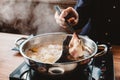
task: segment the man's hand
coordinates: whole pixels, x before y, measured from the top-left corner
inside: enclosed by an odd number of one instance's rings
[[[78,22],[79,16],[77,12],[74,8],[70,7],[67,8],[62,10],[61,14],[59,16],[57,12],[55,14],[55,19],[58,25],[59,24],[61,27],[66,29],[67,27],[65,20],[67,19],[67,23],[68,22],[73,26],[77,24]]]

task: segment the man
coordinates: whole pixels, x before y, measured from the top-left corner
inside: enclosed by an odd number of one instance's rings
[[[102,43],[115,44],[120,44],[120,34],[119,30],[120,24],[119,18],[120,20],[120,0],[78,0],[78,1],[74,8],[70,7],[67,8],[61,11],[63,12],[59,15],[56,12],[55,16],[56,22],[62,27],[66,29],[67,29],[65,21],[66,18],[67,20],[70,24],[71,24],[75,31],[76,30],[82,29],[80,33],[82,35],[86,35],[88,36],[96,42]]]

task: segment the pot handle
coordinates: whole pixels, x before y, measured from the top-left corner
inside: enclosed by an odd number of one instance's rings
[[[107,45],[103,44],[99,44],[98,47],[98,53],[95,54],[94,57],[98,57],[103,55],[107,53],[108,49]],[[100,51],[99,52],[99,50],[100,50]]]
[[[22,37],[16,40],[15,43],[15,47],[11,49],[13,50],[16,51],[19,51],[19,48],[20,46],[24,41],[29,39],[33,37],[33,35],[30,35],[28,38],[24,37]]]

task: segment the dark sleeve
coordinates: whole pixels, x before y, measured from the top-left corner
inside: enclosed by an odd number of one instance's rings
[[[80,29],[82,29],[84,26],[88,25],[89,19],[90,19],[91,11],[91,0],[78,0],[77,3],[74,8],[75,8],[79,15],[79,20],[78,24],[74,27],[75,30]]]

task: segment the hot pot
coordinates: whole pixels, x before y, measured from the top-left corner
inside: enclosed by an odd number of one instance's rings
[[[65,62],[56,62],[51,64],[38,61],[35,60],[31,58],[26,55],[25,50],[31,47],[32,46],[40,45],[43,44],[43,46],[46,42],[59,44],[63,45],[63,42],[67,36],[72,36],[72,34],[69,34],[58,32],[54,33],[47,33],[34,36],[30,36],[29,38],[25,38],[23,37],[17,40],[16,42],[16,46],[20,53],[23,57],[24,58],[27,65],[34,70],[38,72],[47,75],[45,74],[50,75],[60,75],[72,72],[73,71],[77,68],[80,67],[87,66],[91,63],[93,59],[106,53],[108,49],[106,45],[104,44],[100,44],[98,45],[92,40],[88,37],[86,36],[79,35],[79,39],[80,37],[83,41],[84,45],[88,47],[92,50],[92,54],[87,57],[86,57],[82,59],[73,61]],[[102,50],[98,52],[99,48],[100,50],[102,47]]]

